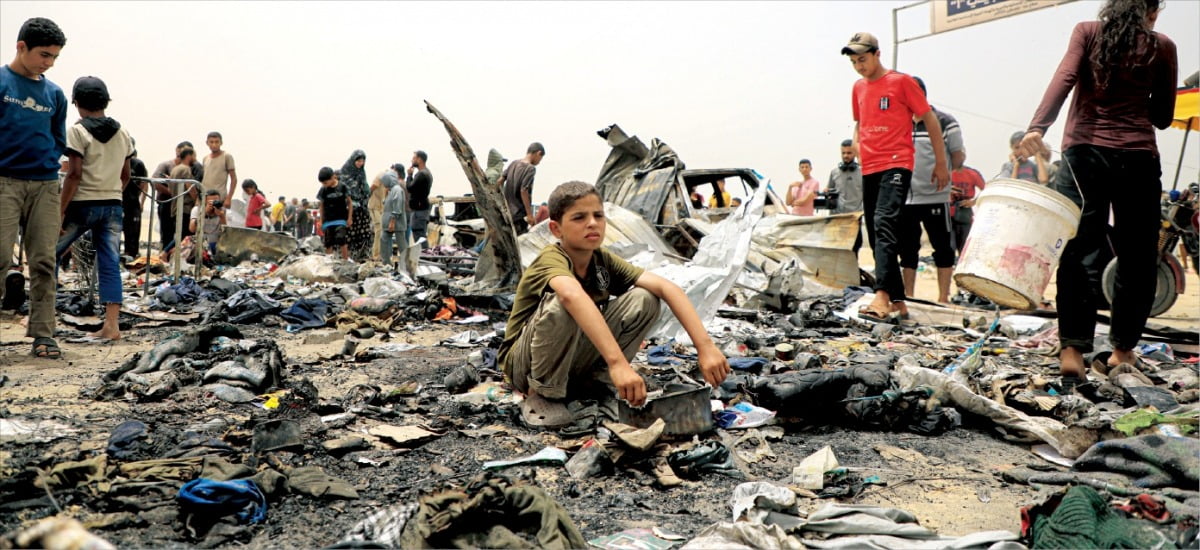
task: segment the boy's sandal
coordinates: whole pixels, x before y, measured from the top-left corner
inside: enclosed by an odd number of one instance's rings
[[[53,338],[45,337],[39,337],[34,340],[31,353],[34,357],[56,359],[63,357],[61,350]]]
[[[557,429],[569,425],[572,421],[572,415],[566,405],[562,403],[548,400],[539,395],[529,394],[521,403],[520,407],[522,420],[530,427]]]

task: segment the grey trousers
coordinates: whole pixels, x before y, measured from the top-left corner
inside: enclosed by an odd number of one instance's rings
[[[16,179],[0,176],[0,276],[6,275],[11,264],[19,226],[22,220],[25,224],[24,240],[30,284],[30,312],[26,334],[30,337],[53,337],[55,331],[56,267],[55,248],[62,225],[60,214],[60,189],[58,180],[36,181]],[[0,287],[0,297],[4,293]]]
[[[545,296],[508,354],[507,363],[509,377],[516,388],[522,392],[532,391],[546,398],[559,399],[567,397],[568,387],[572,382],[589,382],[595,379],[611,385],[604,362],[595,347],[558,299],[556,294],[550,293]],[[660,312],[659,299],[649,291],[639,288],[634,288],[601,307],[604,318],[627,359],[632,360]]]

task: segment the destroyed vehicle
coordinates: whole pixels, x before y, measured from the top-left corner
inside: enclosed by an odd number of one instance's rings
[[[482,240],[487,225],[478,212],[475,196],[469,195],[445,197],[440,195],[431,200],[431,208],[429,224],[427,232],[430,246],[453,245],[463,248],[472,249]]]
[[[597,177],[596,186],[605,201],[622,207],[650,223],[678,255],[687,258],[695,256],[701,239],[712,232],[716,224],[736,210],[729,207],[709,208],[706,201],[701,208],[692,204],[692,193],[697,190],[709,196],[719,193],[718,182],[724,181],[725,189],[732,196],[750,197],[762,186],[766,186],[762,219],[755,228],[747,270],[767,275],[768,281],[789,277],[793,269],[828,287],[838,288],[861,283],[861,277],[853,247],[859,228],[858,214],[842,214],[825,217],[800,217],[787,214],[783,199],[770,187],[770,180],[752,169],[742,168],[689,170],[673,149],[656,137],[648,147],[635,136],[629,136],[616,124],[597,132],[612,148]]]

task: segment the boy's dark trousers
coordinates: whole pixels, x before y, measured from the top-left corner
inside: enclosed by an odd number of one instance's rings
[[[875,261],[875,291],[886,291],[892,301],[905,299],[903,280],[899,260],[902,209],[910,191],[912,171],[900,168],[893,168],[876,173],[863,175],[863,203],[869,241],[872,247]]]
[[[130,209],[125,209],[126,214],[123,219],[124,249],[125,255],[136,258],[139,254],[138,249],[140,237],[141,225],[141,217],[140,213],[135,213]]]
[[[173,203],[169,203],[164,205],[159,205],[158,209],[158,213],[160,236],[160,243],[164,248],[174,240],[174,231],[175,219],[168,207]]]

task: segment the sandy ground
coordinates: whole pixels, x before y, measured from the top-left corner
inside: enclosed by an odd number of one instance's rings
[[[1173,307],[1163,314],[1149,321],[1182,330],[1200,331],[1200,277],[1190,266],[1185,272],[1185,292],[1178,297]],[[925,271],[918,271],[915,298],[931,301],[936,301],[938,290],[936,272],[931,262]],[[874,259],[869,248],[865,246],[859,252],[859,263],[862,269],[873,271]],[[1053,276],[1043,295],[1045,299],[1053,300],[1057,292],[1057,280]],[[926,242],[921,252],[922,257],[932,256],[932,250]],[[958,289],[952,282],[951,295]]]
[[[870,486],[851,502],[892,506],[913,512],[923,524],[950,536],[991,529],[1019,530],[1019,508],[1041,498],[1032,488],[1002,482],[998,473],[1018,465],[1045,463],[1030,453],[1027,446],[1005,442],[984,426],[965,426],[934,438],[904,433],[867,432],[833,426],[812,426],[794,430],[771,445],[776,457],[746,467],[753,478],[783,481],[805,456],[830,444],[844,466],[860,468],[863,476],[878,474],[888,485]],[[183,392],[163,403],[98,402],[80,398],[80,390],[136,352],[147,350],[180,326],[131,330],[125,340],[109,345],[66,344],[65,339],[82,333],[60,325],[65,361],[29,358],[29,342],[17,318],[0,317],[0,417],[58,420],[78,430],[69,437],[41,445],[0,447],[0,479],[19,477],[33,467],[45,468],[61,460],[75,460],[103,450],[110,429],[129,417],[161,426],[167,444],[184,424],[212,416],[227,417],[235,426],[250,426],[261,412],[200,399],[195,393]],[[355,485],[363,496],[362,500],[332,504],[294,494],[273,505],[267,524],[246,541],[253,547],[284,546],[312,547],[332,544],[356,522],[378,506],[408,501],[420,490],[448,477],[473,474],[483,461],[532,453],[549,444],[571,444],[550,434],[535,433],[514,424],[510,410],[480,417],[460,412],[443,392],[428,390],[397,423],[432,422],[448,430],[448,434],[411,452],[395,454],[384,466],[366,466],[325,455],[318,441],[346,434],[305,427],[312,445],[285,460],[294,465],[318,464]],[[623,471],[612,477],[574,481],[562,469],[542,467],[509,471],[538,483],[565,506],[588,539],[631,527],[657,525],[691,536],[708,524],[729,518],[728,498],[739,481],[712,475],[671,490],[650,489],[652,479],[639,471]],[[468,351],[435,346],[442,339],[464,329],[460,326],[441,325],[397,334],[392,340],[427,346],[402,359],[382,359],[367,363],[348,363],[333,359],[342,345],[340,339],[321,344],[304,344],[304,334],[291,335],[272,327],[242,327],[248,337],[275,338],[287,357],[288,377],[312,379],[323,399],[336,400],[358,384],[375,384],[387,389],[411,380],[434,388],[451,368],[464,363]],[[121,546],[187,545],[174,515],[144,513],[140,523],[95,528],[101,535]],[[1166,323],[1196,327],[1199,281],[1189,272],[1188,292],[1165,317]],[[0,511],[0,533],[55,512],[45,502],[22,509]],[[86,519],[97,513],[84,495],[59,495],[69,513]],[[499,424],[508,433],[474,440],[456,430]],[[932,299],[936,294],[933,271],[919,274],[917,297]],[[802,498],[802,507],[813,511],[826,501]],[[351,430],[357,434],[379,421],[362,419]],[[884,456],[890,446],[907,452]],[[17,495],[24,500],[40,498],[40,494]]]

